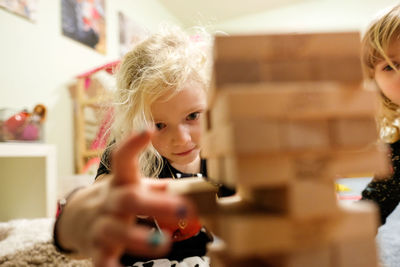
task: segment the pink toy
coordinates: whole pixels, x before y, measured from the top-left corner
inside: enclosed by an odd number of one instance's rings
[[[39,138],[40,129],[39,126],[33,123],[30,123],[25,126],[23,131],[22,134],[21,139],[24,140],[30,140],[30,141],[34,140],[38,140]]]

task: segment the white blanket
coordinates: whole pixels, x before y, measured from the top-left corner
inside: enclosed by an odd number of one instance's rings
[[[75,260],[57,252],[52,243],[52,234],[54,219],[48,218],[42,218],[38,219],[23,219],[0,223],[0,266],[7,266],[67,266],[86,267],[93,266],[89,260]]]

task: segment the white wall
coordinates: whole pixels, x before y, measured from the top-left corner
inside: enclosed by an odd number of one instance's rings
[[[1,61],[0,68],[1,85],[0,94],[0,107],[26,108],[31,109],[36,103],[44,103],[48,108],[48,117],[45,130],[45,139],[46,143],[56,144],[58,152],[58,172],[60,176],[68,176],[73,173],[73,140],[72,105],[67,87],[76,75],[118,58],[119,51],[118,42],[118,21],[117,12],[122,11],[138,23],[152,30],[162,21],[167,21],[180,24],[157,0],[106,0],[106,18],[107,54],[103,55],[61,34],[61,0],[39,0],[37,21],[33,23],[0,8],[0,30],[1,42],[0,57]],[[346,30],[358,30],[366,25],[376,11],[386,6],[399,2],[392,0],[322,0],[314,1],[310,0],[300,4],[296,4],[274,9],[250,16],[246,16],[216,24],[214,29],[225,31],[229,33],[253,32],[331,31]]]
[[[240,17],[219,23],[216,28],[230,34],[240,33],[305,32],[348,31],[354,31],[363,30],[378,11],[390,5],[400,4],[398,0],[315,0],[313,1],[307,1],[282,7],[251,15]]]
[[[103,55],[73,40],[63,36],[61,32],[61,0],[39,0],[38,8],[37,21],[34,23],[0,8],[0,30],[1,42],[0,57],[1,61],[0,68],[1,85],[0,94],[0,107],[23,108],[32,109],[35,104],[42,103],[48,107],[48,116],[45,129],[45,143],[56,144],[58,152],[58,172],[60,176],[67,176],[73,174],[73,128],[72,105],[67,88],[67,84],[71,83],[76,75],[118,58],[119,53],[118,38],[118,21],[117,12],[121,11],[138,23],[153,31],[161,21],[180,23],[173,17],[155,0],[142,1],[138,0],[106,0],[106,18],[107,54]]]

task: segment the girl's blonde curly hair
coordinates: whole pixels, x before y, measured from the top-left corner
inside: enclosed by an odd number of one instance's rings
[[[133,132],[137,132],[152,126],[153,122],[150,107],[157,99],[168,94],[172,96],[184,88],[187,82],[199,83],[206,91],[209,85],[211,74],[211,50],[212,38],[204,28],[198,27],[192,29],[192,34],[184,31],[177,26],[163,25],[159,31],[151,35],[136,46],[124,56],[116,71],[117,90],[115,94],[114,109],[114,114],[110,138],[113,142],[106,149],[103,159],[109,159],[109,154],[114,145]],[[139,156],[139,163],[142,174],[148,177],[157,177],[163,166],[163,161],[161,156],[153,146],[149,145]],[[111,161],[107,160],[103,163],[108,169]]]
[[[380,110],[377,117],[378,127],[380,134],[380,138],[387,143],[393,143],[400,139],[400,110],[399,106],[386,97],[377,85],[374,79],[375,69],[376,65],[383,60],[388,62],[391,67],[397,71],[399,71],[387,54],[387,50],[392,43],[400,39],[400,5],[395,5],[391,10],[371,23],[362,40],[362,52],[361,56],[362,64],[366,85],[376,88],[380,91],[381,105]]]

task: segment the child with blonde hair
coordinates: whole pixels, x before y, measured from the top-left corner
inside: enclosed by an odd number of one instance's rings
[[[390,177],[375,177],[362,192],[362,199],[367,200],[372,200],[378,204],[380,212],[381,223],[384,224],[387,218],[396,207],[400,201],[400,67],[400,5],[397,5],[381,16],[370,25],[362,40],[362,63],[367,85],[378,89],[380,93],[381,104],[380,111],[377,118],[380,137],[381,140],[390,145],[391,150],[389,155],[392,163],[393,169]]]
[[[131,266],[170,266],[182,264],[186,266],[209,266],[208,259],[205,255],[207,243],[212,240],[210,233],[200,225],[195,215],[194,209],[186,199],[170,196],[165,193],[165,183],[142,177],[178,179],[195,176],[207,176],[206,161],[200,158],[201,118],[207,106],[206,94],[209,83],[211,66],[210,61],[211,36],[200,29],[194,37],[175,27],[167,27],[150,36],[125,55],[118,68],[115,116],[112,128],[112,141],[104,153],[94,185],[79,190],[68,198],[67,202],[56,222],[54,234],[56,247],[65,252],[74,252],[85,257],[92,257],[96,266],[110,266],[119,262]],[[163,259],[151,260],[166,253],[172,242],[172,248]]]

